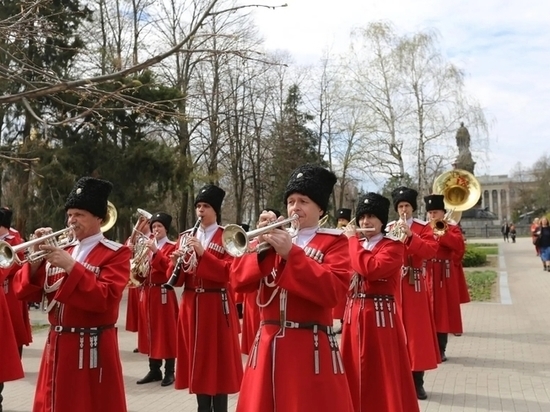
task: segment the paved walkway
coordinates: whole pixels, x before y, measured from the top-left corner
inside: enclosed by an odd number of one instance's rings
[[[436,370],[427,372],[425,386],[429,396],[428,400],[420,402],[422,412],[443,412],[466,411],[550,412],[550,273],[542,271],[540,260],[536,257],[529,238],[520,238],[515,244],[494,240],[489,242],[499,242],[502,256],[500,273],[504,286],[499,292],[505,301],[500,303],[470,303],[463,306],[465,333],[462,337],[450,336],[447,353],[449,360]],[[136,345],[136,334],[125,332],[123,325],[126,307],[124,299],[121,309],[119,337],[129,411],[134,412],[196,412],[196,398],[185,391],[175,391],[173,387],[163,388],[158,384],[136,385],[135,382],[147,372],[147,360],[145,356],[132,353]],[[26,378],[5,384],[4,412],[31,412],[35,381],[46,334],[43,329],[34,334],[34,343],[24,350],[23,358]],[[31,319],[36,323],[45,322],[43,315],[33,310]],[[230,398],[230,412],[234,411],[236,400],[236,394]],[[510,291],[507,299],[506,280]]]

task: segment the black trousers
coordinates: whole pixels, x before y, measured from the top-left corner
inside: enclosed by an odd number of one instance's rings
[[[202,394],[197,394],[198,409],[197,412],[227,412],[228,406],[228,394],[218,394],[214,396]]]

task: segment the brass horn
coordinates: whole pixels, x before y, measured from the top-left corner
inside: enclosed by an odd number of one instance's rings
[[[235,224],[230,224],[225,227],[222,236],[222,241],[224,248],[228,254],[234,257],[240,257],[247,253],[260,252],[270,247],[266,242],[258,244],[256,248],[252,249],[250,247],[250,241],[255,238],[267,233],[273,230],[294,222],[298,220],[299,216],[295,214],[293,216],[283,220],[275,222],[263,227],[247,232],[239,225]]]
[[[72,226],[70,226],[65,228],[28,241],[14,246],[4,241],[0,241],[0,268],[9,268],[15,263],[22,264],[26,262],[33,263],[45,257],[49,252],[42,250],[32,250],[33,247],[40,244],[48,244],[60,248],[65,248],[72,245],[75,240],[74,232]],[[25,258],[21,261],[17,255],[21,251],[25,251]]]
[[[435,179],[432,190],[434,194],[440,194],[444,196],[445,209],[451,212],[450,218],[458,222],[461,216],[458,212],[462,212],[471,208],[476,205],[481,195],[481,187],[479,181],[468,171],[460,169],[455,169],[441,174]]]
[[[105,218],[103,220],[101,224],[101,232],[104,233],[111,229],[114,225],[116,223],[117,217],[117,210],[113,204],[109,201],[107,201],[107,214]]]

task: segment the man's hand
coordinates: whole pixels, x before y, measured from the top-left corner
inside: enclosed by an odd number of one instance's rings
[[[280,256],[285,260],[287,260],[290,251],[292,247],[292,238],[289,233],[285,230],[273,230],[263,236],[264,240],[271,245]]]
[[[63,249],[50,245],[39,245],[40,249],[47,252],[45,258],[52,266],[64,269],[64,270],[68,275],[72,270],[76,262],[73,258],[68,252]]]

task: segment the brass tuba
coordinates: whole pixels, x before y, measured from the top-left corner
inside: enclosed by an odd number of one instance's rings
[[[139,287],[145,281],[150,269],[150,250],[147,245],[150,236],[148,236],[138,230],[139,225],[145,220],[151,220],[152,214],[142,209],[137,208],[137,211],[139,215],[137,222],[135,224],[130,238],[133,245],[133,255],[130,261],[130,275],[128,287]]]
[[[107,214],[105,218],[103,220],[101,224],[101,232],[104,233],[111,229],[114,225],[116,223],[117,217],[118,215],[117,210],[113,204],[109,201],[107,201]]]
[[[432,190],[434,194],[439,194],[444,196],[444,204],[447,211],[444,219],[431,221],[430,223],[435,235],[441,236],[446,233],[449,223],[459,223],[463,211],[467,210],[476,205],[481,195],[481,187],[479,182],[470,172],[460,169],[455,169],[441,174],[435,179]]]

